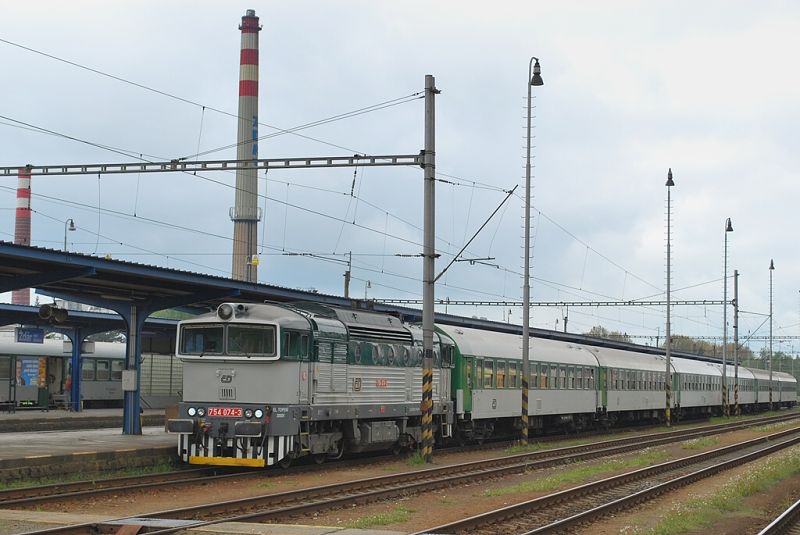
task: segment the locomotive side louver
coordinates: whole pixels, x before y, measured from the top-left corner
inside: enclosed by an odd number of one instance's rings
[[[232,387],[223,387],[219,389],[219,400],[236,400],[236,389]]]
[[[390,342],[413,345],[413,338],[410,332],[401,330],[391,330],[359,325],[347,324],[348,331],[351,339],[356,340]]]

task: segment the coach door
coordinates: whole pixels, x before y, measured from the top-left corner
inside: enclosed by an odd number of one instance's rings
[[[607,400],[608,389],[607,386],[607,368],[603,367],[599,367],[599,375],[598,388],[599,400],[600,406],[606,408],[608,403]]]

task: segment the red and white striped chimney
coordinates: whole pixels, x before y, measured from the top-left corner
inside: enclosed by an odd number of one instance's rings
[[[253,162],[258,159],[258,83],[259,57],[259,20],[254,10],[248,9],[240,24],[241,36],[237,148],[237,160]],[[258,198],[257,169],[254,162],[251,167],[238,170],[236,176],[235,205],[230,214],[234,224],[232,267],[232,278],[257,283],[257,230],[260,217],[257,204]]]
[[[31,173],[28,167],[18,169],[18,185],[16,199],[16,207],[15,234],[14,243],[18,245],[30,246],[31,240]],[[30,305],[30,291],[28,287],[24,289],[14,290],[12,293],[12,304],[19,305]]]

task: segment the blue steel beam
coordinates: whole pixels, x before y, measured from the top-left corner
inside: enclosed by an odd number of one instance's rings
[[[81,268],[72,268],[58,269],[50,271],[13,276],[0,281],[0,293],[26,288],[35,287],[39,285],[71,279],[95,275],[96,271],[94,267],[83,267]]]

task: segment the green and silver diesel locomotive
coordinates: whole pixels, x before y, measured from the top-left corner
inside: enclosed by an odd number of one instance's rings
[[[401,322],[397,317],[363,310],[342,309],[308,303],[294,305],[226,303],[213,312],[180,322],[178,329],[177,354],[184,366],[184,391],[177,418],[168,421],[168,431],[179,434],[178,453],[189,464],[256,466],[287,465],[294,459],[309,455],[319,462],[351,452],[412,447],[421,439],[422,330]],[[444,335],[434,335],[433,420],[438,438],[449,437],[452,431],[453,407],[450,389],[454,342]]]

